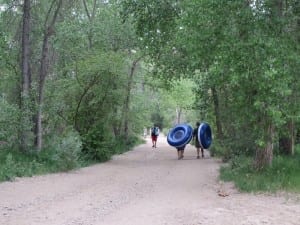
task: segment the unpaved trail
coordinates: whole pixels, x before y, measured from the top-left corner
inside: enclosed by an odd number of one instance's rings
[[[217,159],[210,158],[207,151],[205,159],[196,159],[196,152],[192,146],[188,146],[183,160],[177,160],[176,150],[168,145],[163,137],[159,137],[158,146],[155,150],[151,149],[150,140],[132,151],[115,157],[109,162],[67,173],[17,179],[15,182],[7,182],[0,184],[0,225],[197,225],[201,224],[208,225],[255,225],[259,224],[268,225],[300,225],[300,200],[295,196],[290,196],[282,194],[278,196],[268,195],[257,195],[240,193],[229,184],[223,184],[218,181],[218,169],[221,164]],[[228,196],[222,197],[220,193]]]

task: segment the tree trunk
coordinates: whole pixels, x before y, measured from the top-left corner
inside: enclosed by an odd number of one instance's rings
[[[290,141],[290,148],[289,150],[291,151],[289,151],[291,155],[294,155],[295,153],[295,138],[296,134],[295,129],[295,124],[293,120],[289,122],[289,126],[287,127],[289,127]]]
[[[295,123],[293,118],[290,118],[287,125],[287,129],[284,129],[285,133],[279,138],[279,149],[281,153],[288,155],[292,155],[294,154],[295,136],[296,135],[295,128]],[[279,0],[273,0],[274,10],[274,17],[277,19],[281,19],[286,16],[284,11],[287,10],[288,5],[287,7],[288,2],[287,1]],[[295,93],[297,93],[297,87],[294,86],[297,81],[295,80],[294,84],[292,86],[293,92],[291,96],[289,96],[288,100],[292,106],[296,106],[295,108],[297,108],[297,96],[296,98]],[[293,112],[292,116],[294,117],[295,115]],[[280,30],[281,34],[282,30]]]
[[[30,0],[24,0],[23,13],[23,19],[22,40],[22,69],[21,67],[22,75],[22,93],[24,96],[28,96],[30,91],[31,82],[30,65]]]
[[[86,0],[83,0],[84,9],[85,9],[87,17],[88,17],[90,24],[91,25],[88,31],[88,45],[90,50],[93,46],[93,29],[92,29],[95,16],[96,10],[96,6],[97,0],[94,0],[93,5],[92,11],[90,14]]]
[[[177,124],[181,123],[181,119],[182,109],[180,107],[176,107],[176,122]]]
[[[256,151],[256,155],[254,165],[256,169],[260,170],[272,164],[273,156],[273,150],[274,132],[274,126],[273,124],[269,125],[267,132],[266,144],[267,145],[263,148],[258,148]]]
[[[40,63],[41,62],[39,74],[38,93],[38,110],[36,118],[36,142],[35,142],[37,150],[40,151],[42,148],[42,137],[43,133],[42,122],[42,109],[44,97],[44,91],[45,81],[48,71],[48,60],[49,50],[48,45],[49,47],[49,41],[50,37],[54,34],[54,26],[60,9],[62,4],[62,0],[60,0],[57,6],[49,25],[47,25],[47,20],[46,22],[44,34],[42,50]],[[55,0],[52,3],[50,8],[48,12],[48,16],[51,13]]]
[[[292,119],[288,124],[288,134],[289,135],[280,137],[279,142],[279,149],[281,153],[288,155],[294,155],[295,149],[294,150],[296,134],[294,121]]]
[[[129,117],[128,119],[130,105],[131,93],[132,86],[133,82],[134,73],[138,63],[143,57],[144,56],[140,56],[139,58],[134,61],[133,62],[129,73],[127,85],[126,95],[125,99],[123,112],[124,114],[124,133],[126,140],[128,136],[129,124]]]
[[[30,62],[30,6],[30,0],[24,0],[23,11],[23,17],[22,40],[22,63],[21,67],[22,79],[21,102],[22,121],[21,122],[22,127],[21,128],[21,138],[20,149],[25,152],[32,144],[30,140],[31,127],[30,124],[31,119],[30,104],[30,93],[31,85]]]
[[[222,126],[220,116],[220,110],[219,103],[218,94],[215,88],[213,86],[212,91],[212,93],[214,105],[215,116],[216,122],[217,131],[216,134],[217,138],[222,138],[223,136]]]
[[[48,40],[49,38],[47,34],[45,34],[42,51],[41,63],[39,77],[38,96],[38,109],[36,125],[36,147],[39,152],[42,148],[42,132],[43,134],[42,127],[42,107],[44,96],[44,88],[45,80],[47,73],[47,68],[48,48]]]

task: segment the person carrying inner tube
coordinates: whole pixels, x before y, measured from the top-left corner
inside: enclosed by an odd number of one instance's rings
[[[199,140],[198,139],[198,131],[200,124],[200,122],[196,122],[196,126],[193,131],[193,138],[197,152],[197,159],[201,158],[200,157],[200,148],[201,150],[201,155],[203,159],[204,157],[204,150],[200,144]]]

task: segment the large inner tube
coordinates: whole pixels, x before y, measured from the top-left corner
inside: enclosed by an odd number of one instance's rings
[[[193,134],[193,129],[190,125],[186,124],[178,124],[168,133],[167,137],[167,141],[169,144],[170,145],[174,147],[181,147],[187,144],[191,141]]]
[[[202,147],[202,148],[207,149],[209,148],[212,142],[212,134],[211,129],[208,123],[203,122],[205,123],[201,123],[198,129],[198,138],[199,142]]]

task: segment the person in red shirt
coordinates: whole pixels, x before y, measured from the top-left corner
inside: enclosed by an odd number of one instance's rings
[[[151,134],[152,144],[152,148],[156,148],[157,146],[156,147],[157,142],[157,139],[159,135],[159,129],[158,127],[154,125],[151,129]]]

